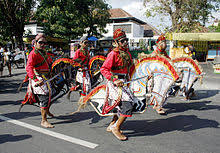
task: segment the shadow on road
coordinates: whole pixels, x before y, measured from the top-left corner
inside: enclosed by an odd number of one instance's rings
[[[0,94],[13,94],[17,93],[17,90],[21,82],[20,80],[14,80],[12,81],[8,80],[4,80],[2,81],[1,79],[0,84]]]
[[[22,100],[19,100],[15,101],[0,101],[0,106],[7,105],[20,105]]]
[[[200,100],[205,98],[209,98],[214,96],[218,94],[219,92],[220,94],[220,91],[218,90],[197,90],[195,91],[196,95],[195,97],[192,97],[192,100]]]
[[[62,115],[55,117],[57,119],[62,121],[55,122],[53,123],[54,125],[57,124],[64,124],[69,123],[78,122],[90,119],[92,119],[90,123],[88,124],[93,124],[98,122],[103,118],[98,115],[97,114],[95,111],[91,111],[89,112],[79,112],[72,115]]]
[[[33,136],[29,135],[20,135],[14,136],[10,134],[3,134],[1,135],[0,136],[0,144],[2,144],[8,142],[13,142],[20,141],[31,138]]]
[[[178,113],[190,110],[196,110],[200,111],[209,110],[220,110],[220,106],[218,105],[211,105],[211,102],[213,101],[202,101],[200,102],[190,102],[178,103],[180,102],[174,103],[169,103],[163,107],[167,109],[166,113],[167,112],[169,114],[174,113]]]
[[[125,130],[124,134],[130,137],[143,136],[157,135],[163,133],[175,131],[181,131],[185,132],[199,129],[204,128],[219,128],[219,123],[213,120],[205,119],[201,119],[194,115],[178,115],[180,116],[176,116],[164,119],[148,120],[139,120],[137,121],[133,120],[125,122],[125,128],[121,130]],[[126,132],[126,130],[130,130],[133,132]]]
[[[23,119],[35,116],[40,116],[41,115],[40,111],[36,111],[38,112],[15,112],[4,114],[0,114],[2,115],[9,118],[16,120]],[[3,122],[3,120],[0,120],[0,122]]]

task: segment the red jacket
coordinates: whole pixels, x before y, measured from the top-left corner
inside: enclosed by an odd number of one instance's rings
[[[102,74],[106,79],[114,81],[118,79],[113,77],[115,76],[112,73],[128,74],[132,72],[134,70],[134,66],[130,52],[129,53],[128,49],[124,50],[117,48],[115,48],[109,53],[106,59],[101,68],[101,72]]]
[[[74,55],[73,60],[80,64],[81,66],[85,66],[88,67],[89,60],[90,58],[89,51],[86,49],[80,48],[77,50],[76,51]]]
[[[39,73],[49,73],[50,71],[50,66],[52,62],[52,60],[48,53],[46,51],[46,54],[40,52],[39,50],[35,49],[34,50],[33,49],[29,55],[26,68],[27,73],[28,77],[34,80],[35,81],[39,81],[36,77],[36,72]]]

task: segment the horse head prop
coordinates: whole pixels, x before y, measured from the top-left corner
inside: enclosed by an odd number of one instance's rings
[[[135,67],[135,71],[131,74],[131,80],[136,78],[140,78],[143,76],[147,76],[145,75],[152,76],[149,80],[145,78],[141,79],[136,82],[132,82],[130,85],[130,89],[133,91],[134,95],[140,99],[146,98],[148,100],[148,104],[153,105],[155,109],[156,109],[160,110],[165,103],[167,96],[167,92],[169,88],[179,77],[175,68],[170,60],[163,56],[154,55],[150,55],[140,54],[137,63]]]
[[[147,55],[142,55],[136,62],[134,71],[130,75],[130,81],[124,84],[129,85],[129,89],[130,89],[134,95],[134,100],[135,111],[143,113],[147,109],[143,109],[143,106],[147,106],[149,104],[154,105],[155,108],[161,108],[166,100],[166,95],[169,88],[179,77],[175,69],[169,60],[163,56]],[[109,116],[115,113],[106,113],[108,114],[103,113],[103,108],[105,104],[106,98],[106,85],[104,84],[95,88],[82,100],[85,105],[88,101],[92,105],[96,112],[101,116]]]
[[[179,87],[180,85],[180,90],[182,91],[183,95],[187,101],[193,94],[194,92],[194,89],[192,88],[195,82],[196,82],[199,77],[201,82],[204,74],[202,73],[203,71],[201,67],[199,65],[197,61],[192,59],[192,58],[184,56],[183,56],[181,57],[180,57],[172,59],[172,61],[177,69],[177,70],[180,74],[180,81]]]
[[[71,59],[67,58],[61,58],[54,61],[54,62],[52,66],[52,72],[56,74],[59,73],[60,73],[61,69],[63,72],[61,78],[61,80],[63,80],[62,86],[59,86],[58,90],[59,89],[63,89],[64,87],[64,83],[66,84],[68,92],[67,93],[67,98],[70,99],[70,93],[73,91],[79,91],[79,93],[81,89],[78,89],[75,87],[80,85],[76,85],[76,78],[77,72],[82,66],[78,63]],[[99,55],[97,55],[90,59],[88,69],[84,71],[89,71],[90,76],[91,80],[91,84],[92,88],[96,86],[101,83],[104,79],[100,72],[100,68],[102,65],[106,57]],[[59,83],[62,81],[56,81]]]

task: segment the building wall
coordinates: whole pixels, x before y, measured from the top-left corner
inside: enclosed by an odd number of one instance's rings
[[[27,24],[29,25],[25,25],[24,29],[26,34],[27,32],[28,34],[28,31],[32,32],[29,34],[33,35],[37,35],[38,33],[42,33],[43,31],[43,27],[37,26],[37,24]]]
[[[133,23],[133,37],[143,37],[144,35],[144,27],[140,25]]]
[[[107,24],[106,28],[105,28],[108,32],[105,34],[102,35],[105,37],[113,36],[114,26],[117,26],[119,29],[121,24],[123,26],[121,27],[126,27],[126,25],[130,27],[131,27],[131,32],[126,32],[127,37],[130,39],[132,39],[136,37],[143,37],[144,33],[144,28],[140,25],[137,24],[133,22],[125,22],[121,23],[113,23]]]

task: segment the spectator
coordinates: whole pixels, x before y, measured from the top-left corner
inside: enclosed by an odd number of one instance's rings
[[[196,60],[196,51],[194,47],[192,46],[194,45],[188,44],[186,48],[184,50],[188,55],[190,57],[194,60]]]
[[[6,46],[4,49],[3,55],[4,57],[4,66],[5,64],[8,68],[10,78],[12,76],[11,71],[11,63],[10,59],[11,57],[11,53],[7,48]]]
[[[0,77],[2,77],[3,73],[3,65],[4,59],[3,56],[4,58],[3,53],[3,49],[1,45],[0,48]]]

